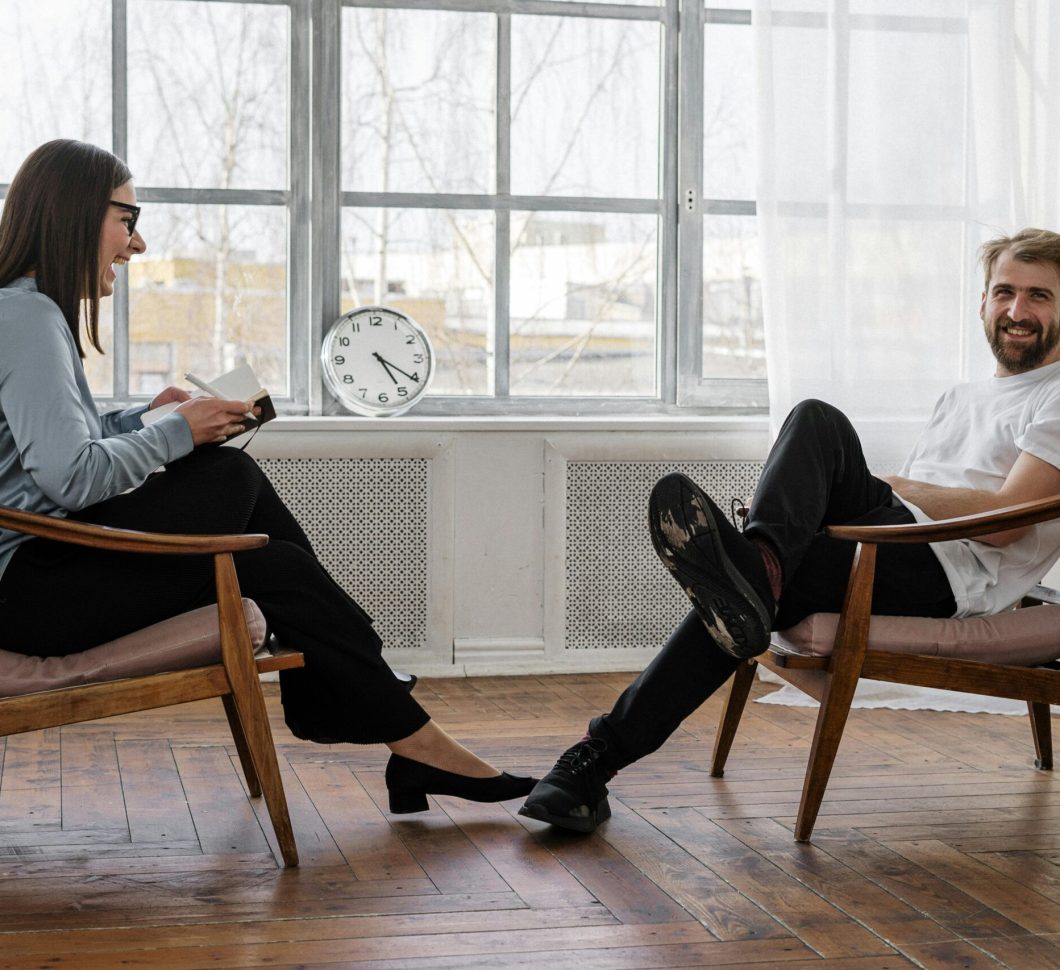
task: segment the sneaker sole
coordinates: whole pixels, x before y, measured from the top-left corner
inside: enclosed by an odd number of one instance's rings
[[[606,796],[597,804],[595,811],[589,816],[582,819],[560,816],[553,816],[536,805],[525,805],[518,810],[519,815],[548,823],[554,826],[582,833],[591,833],[603,822],[610,818],[611,812],[608,800]]]
[[[661,561],[682,587],[708,632],[721,649],[740,659],[748,659],[764,652],[769,646],[771,622],[767,610],[758,595],[725,553],[709,504],[705,503],[697,486],[683,475],[671,474],[660,480],[653,489],[649,501],[649,526],[653,546]],[[690,557],[689,549],[710,562],[706,569]]]

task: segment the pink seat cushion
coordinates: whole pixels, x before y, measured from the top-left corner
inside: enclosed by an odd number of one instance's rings
[[[912,617],[873,616],[870,620],[869,648],[884,651],[953,658],[1022,666],[1034,666],[1060,657],[1060,605],[1043,605],[1018,609],[991,616],[960,619],[939,619]],[[811,614],[793,627],[773,634],[774,644],[784,651],[815,656],[831,655],[839,615],[832,613]]]
[[[0,650],[0,698],[97,682],[103,682],[167,671],[220,663],[220,637],[216,606],[211,605],[179,615],[120,638],[81,652],[59,657],[41,658]],[[243,597],[243,606],[255,651],[263,645],[266,633],[266,622],[256,603]]]

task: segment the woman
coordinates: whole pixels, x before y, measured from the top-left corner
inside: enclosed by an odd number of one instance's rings
[[[122,161],[93,145],[59,139],[41,146],[26,159],[9,188],[0,222],[0,505],[115,527],[165,532],[270,534],[267,547],[235,555],[242,591],[258,603],[274,633],[304,653],[305,668],[281,673],[281,696],[288,725],[296,736],[322,742],[385,743],[393,752],[385,772],[392,812],[425,811],[427,794],[451,794],[479,801],[496,801],[528,794],[535,780],[501,773],[460,745],[433,722],[381,658],[381,642],[364,611],[333,581],[315,557],[306,536],[253,460],[237,449],[208,447],[240,432],[251,402],[196,397],[171,386],[146,406],[97,415],[82,366],[81,308],[87,340],[99,351],[99,300],[112,294],[117,268],[147,248],[136,226],[139,211],[130,172]],[[0,536],[0,647],[41,657],[81,651],[157,621],[215,601],[210,557],[150,557],[100,551],[2,532]],[[139,419],[144,410],[172,401],[181,402],[174,411],[145,429]]]

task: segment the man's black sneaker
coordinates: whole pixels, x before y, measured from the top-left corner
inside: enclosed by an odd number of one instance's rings
[[[712,637],[720,648],[741,660],[756,656],[768,648],[775,605],[761,556],[752,543],[726,521],[724,515],[706,493],[684,475],[670,474],[660,480],[653,489],[649,502],[649,525],[653,545],[662,562],[680,584]]]
[[[572,746],[559,758],[553,769],[538,782],[519,811],[520,815],[546,822],[559,827],[585,833],[591,832],[611,815],[605,782],[613,775],[601,765],[601,757],[607,748],[607,743],[601,739],[586,739]]]

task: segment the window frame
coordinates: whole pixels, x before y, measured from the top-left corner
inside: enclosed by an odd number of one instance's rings
[[[319,354],[324,332],[341,313],[340,231],[343,208],[473,209],[494,212],[494,393],[490,395],[429,395],[415,408],[417,416],[691,414],[764,411],[767,403],[766,380],[713,378],[702,374],[703,218],[705,214],[755,216],[755,200],[702,199],[704,28],[705,23],[751,24],[751,10],[712,9],[705,0],[661,0],[657,5],[533,0],[203,0],[207,2],[283,6],[289,10],[288,185],[280,189],[202,189],[138,184],[138,197],[145,203],[218,204],[284,206],[287,218],[287,333],[288,395],[276,399],[280,413],[317,415],[346,414],[324,387]],[[496,18],[495,146],[496,180],[493,193],[451,194],[342,191],[340,149],[343,9],[378,8],[488,13]],[[657,221],[655,396],[511,396],[508,364],[510,217],[513,212],[606,212],[654,215]],[[653,22],[660,24],[659,182],[655,198],[520,196],[510,194],[510,129],[511,25],[513,16],[560,16]],[[127,34],[129,0],[111,0],[112,147],[117,156],[127,156],[129,88]],[[99,399],[111,407],[144,401],[129,394],[129,290],[127,274],[121,273],[114,288],[113,392]]]
[[[678,409],[675,368],[677,259],[676,195],[676,148],[666,132],[677,132],[678,32],[679,0],[667,0],[659,5],[564,2],[560,0],[341,0],[333,15],[326,0],[323,16],[331,18],[325,33],[333,39],[341,36],[341,10],[347,8],[413,9],[484,13],[497,17],[495,138],[496,180],[493,193],[459,194],[342,191],[340,186],[339,121],[318,127],[317,135],[333,134],[319,149],[332,164],[320,167],[320,183],[314,185],[314,198],[329,199],[339,217],[331,221],[324,212],[315,212],[315,227],[328,233],[314,250],[319,253],[338,252],[342,207],[464,209],[493,212],[496,218],[494,241],[494,393],[490,395],[428,395],[415,408],[418,416],[530,415],[674,413]],[[654,215],[658,222],[656,318],[656,396],[509,396],[508,358],[510,217],[512,212],[610,212]],[[510,130],[511,16],[564,16],[657,22],[661,25],[660,186],[655,198],[524,196],[510,194]],[[340,305],[337,259],[334,266],[317,267],[324,293],[322,321],[337,319]],[[325,72],[331,64],[332,76],[320,79],[325,90],[341,90],[341,51],[332,58],[323,58]],[[344,413],[322,388],[322,413]],[[319,362],[310,383],[319,387]]]

